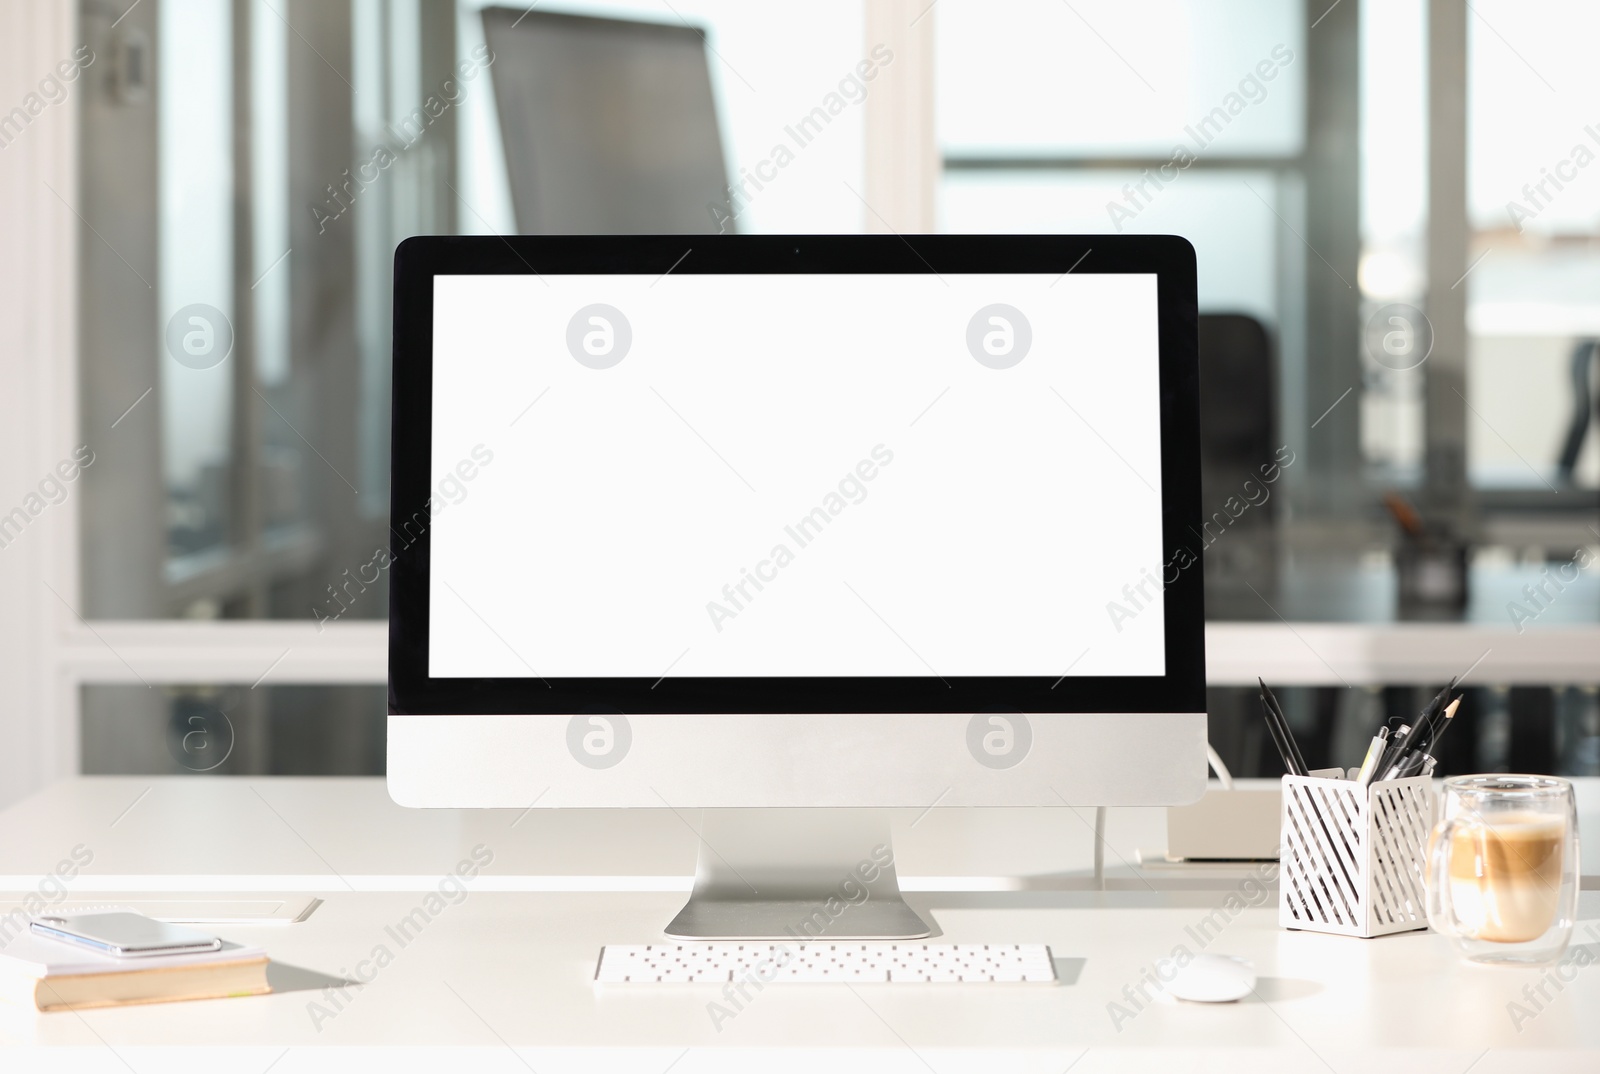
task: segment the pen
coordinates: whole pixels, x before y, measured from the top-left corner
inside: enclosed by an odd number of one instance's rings
[[[1416,721],[1409,725],[1403,725],[1392,738],[1377,767],[1380,778],[1395,778],[1386,774],[1392,769],[1406,752],[1428,741],[1430,723],[1456,682],[1455,676],[1426,706]]]
[[[1437,763],[1433,754],[1437,743],[1451,723],[1460,703],[1461,698],[1459,694],[1446,708],[1439,718],[1433,725],[1430,737],[1415,750],[1404,756],[1399,764],[1398,778],[1405,778],[1421,774],[1430,774]]]
[[[1387,727],[1381,727],[1372,740],[1356,780],[1359,785],[1363,787],[1369,785],[1380,761],[1385,751],[1389,732]]]
[[[1403,723],[1389,738],[1384,752],[1381,756],[1375,772],[1374,781],[1380,779],[1383,773],[1388,770],[1405,750],[1405,744],[1412,730],[1412,723]]]
[[[1395,778],[1408,778],[1420,774],[1434,758],[1422,750],[1418,749],[1407,754],[1402,760],[1398,767],[1398,772]]]
[[[1406,750],[1391,764],[1383,779],[1407,778],[1421,773],[1434,759],[1433,750],[1458,709],[1461,697],[1457,696],[1443,712],[1430,733],[1420,734],[1414,730],[1408,739],[1416,742],[1415,747]]]
[[[1422,750],[1408,746],[1402,746],[1382,771],[1374,782],[1380,782],[1404,777],[1415,762],[1420,764],[1420,758],[1424,755]],[[1420,740],[1416,730],[1412,728],[1412,733],[1406,737],[1408,742],[1414,739]]]
[[[1279,723],[1279,728],[1294,764],[1295,774],[1306,776],[1309,771],[1280,704],[1265,683],[1258,676],[1258,681],[1266,702]]]
[[[1392,767],[1406,751],[1414,745],[1413,736],[1418,734],[1420,729],[1425,726],[1434,702],[1430,701],[1415,720],[1401,726],[1397,732],[1390,739],[1387,751],[1380,766],[1380,772],[1385,771]]]

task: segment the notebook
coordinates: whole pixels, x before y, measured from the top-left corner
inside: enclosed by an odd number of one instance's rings
[[[265,949],[224,941],[221,950],[133,959],[120,959],[26,932],[18,935],[0,951],[0,1000],[33,1005],[38,1011],[47,1011],[261,994],[270,992],[266,974],[268,959]]]

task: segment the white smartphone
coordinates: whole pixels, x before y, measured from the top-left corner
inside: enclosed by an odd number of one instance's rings
[[[40,916],[32,919],[31,930],[44,936],[118,957],[144,957],[220,950],[222,943],[220,939],[192,929],[155,920],[133,912],[101,912],[62,916]]]

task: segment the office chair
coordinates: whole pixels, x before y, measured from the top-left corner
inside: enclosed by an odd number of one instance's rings
[[[1276,531],[1278,486],[1263,486],[1259,467],[1273,460],[1276,449],[1276,370],[1272,342],[1264,325],[1253,317],[1240,314],[1210,314],[1199,316],[1202,503],[1206,526],[1204,555],[1208,612],[1212,617],[1237,618],[1223,609],[1238,599],[1244,618],[1256,615],[1260,609],[1242,603],[1245,597],[1258,606],[1246,583],[1264,593],[1276,587]],[[1261,497],[1261,492],[1246,492],[1246,481],[1253,481],[1252,489],[1265,489],[1271,496],[1234,518],[1223,508],[1229,498]]]

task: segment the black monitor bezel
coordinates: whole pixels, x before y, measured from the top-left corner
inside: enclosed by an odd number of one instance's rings
[[[1205,712],[1204,607],[1200,542],[1200,493],[1196,265],[1192,245],[1174,236],[931,236],[802,236],[480,236],[408,238],[396,249],[394,273],[389,686],[389,712],[398,715],[566,714],[607,710],[631,714],[982,712]],[[1165,672],[1164,676],[904,677],[429,678],[429,528],[413,521],[428,516],[431,481],[433,279],[439,275],[662,274],[670,269],[674,274],[897,273],[1153,273],[1157,276],[1164,563],[1186,548],[1197,559],[1164,587]],[[1063,673],[1074,654],[1063,654]]]

